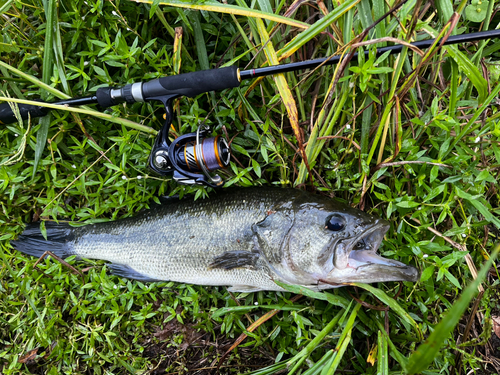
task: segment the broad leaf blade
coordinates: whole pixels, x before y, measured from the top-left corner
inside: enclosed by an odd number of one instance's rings
[[[49,0],[44,3],[46,18],[45,44],[44,49],[43,66],[42,79],[44,83],[48,85],[50,82],[53,70],[53,59],[54,55],[53,50],[53,41],[54,30],[57,25],[57,18],[55,17],[56,9],[56,4],[55,0]],[[33,177],[35,176],[38,165],[46,143],[48,130],[51,120],[50,114],[40,119],[40,123],[41,125],[36,135],[37,140],[35,150],[35,154],[33,172]],[[47,99],[47,93],[42,92],[42,99]]]
[[[287,82],[284,74],[277,74],[273,76],[284,105],[287,111],[288,117],[296,138],[299,144],[299,148],[304,156],[303,147],[303,141],[299,127],[297,106]],[[259,34],[264,45],[264,50],[267,58],[270,65],[275,65],[279,64],[279,61],[272,43],[270,39],[262,19],[256,19]]]
[[[307,29],[310,25],[306,23],[294,20],[290,18],[261,11],[253,9],[245,8],[233,5],[225,4],[213,1],[206,1],[202,2],[192,1],[171,0],[167,1],[160,1],[159,5],[164,5],[183,8],[210,11],[230,14],[269,20],[285,24],[303,29]],[[153,0],[135,0],[136,2],[152,4]]]
[[[467,57],[467,56],[460,51],[457,46],[446,46],[448,53],[458,65],[460,71],[466,75],[470,80],[478,92],[478,100],[480,104],[485,100],[488,95],[488,85],[486,81],[483,77],[479,70]]]

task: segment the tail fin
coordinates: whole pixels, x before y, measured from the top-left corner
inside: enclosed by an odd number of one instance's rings
[[[57,224],[53,222],[46,222],[45,227],[46,225],[47,241],[43,236],[39,227],[39,223],[35,223],[29,224],[17,240],[10,242],[16,250],[35,257],[41,257],[46,251],[50,251],[61,258],[65,258],[72,255],[72,247],[74,239],[74,229],[67,224]]]

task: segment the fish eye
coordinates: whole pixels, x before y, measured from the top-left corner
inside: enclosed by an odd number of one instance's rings
[[[332,231],[340,231],[344,229],[345,227],[345,219],[341,216],[336,214],[332,214],[334,215],[329,216],[326,220],[325,228],[327,228]]]

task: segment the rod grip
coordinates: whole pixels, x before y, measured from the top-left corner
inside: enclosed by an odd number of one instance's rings
[[[142,89],[143,96],[145,100],[156,97],[168,95],[193,97],[199,94],[211,91],[217,91],[229,88],[238,87],[240,84],[238,69],[235,65],[224,68],[207,70],[188,73],[172,76],[164,77],[150,81],[144,83]]]
[[[48,114],[49,108],[39,106],[24,104],[18,104],[19,111],[21,116],[23,120],[28,119],[28,115],[32,118],[38,117],[42,117]],[[0,104],[0,124],[8,124],[18,122],[8,102],[4,102]]]

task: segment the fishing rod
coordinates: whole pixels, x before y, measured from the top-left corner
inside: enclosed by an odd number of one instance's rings
[[[201,125],[196,132],[177,137],[174,141],[170,141],[168,136],[173,117],[173,99],[183,96],[192,97],[207,92],[239,87],[242,80],[257,78],[282,73],[315,68],[319,66],[336,64],[343,60],[341,56],[322,58],[240,71],[236,66],[194,72],[160,78],[149,81],[128,84],[120,88],[110,87],[98,88],[94,96],[61,100],[50,104],[73,106],[97,104],[103,109],[125,102],[130,103],[152,101],[161,101],[165,109],[165,123],[156,138],[149,157],[149,167],[158,174],[164,176],[172,176],[178,183],[206,185],[216,187],[222,186],[223,182],[219,175],[212,176],[211,172],[229,166],[230,150],[225,139],[219,136],[207,138],[210,128]],[[500,30],[488,31],[452,36],[441,44],[447,45],[477,41],[500,37]],[[18,104],[21,119],[40,117],[48,114],[49,108],[35,105]],[[13,111],[9,103],[1,103],[0,108],[0,124],[9,124],[17,121]],[[399,54],[405,46],[398,44],[376,49],[376,55],[380,56],[385,53]],[[427,49],[435,43],[435,38],[411,43],[411,45],[420,49]],[[353,53],[352,58],[357,57],[358,53]],[[365,56],[370,51],[364,51]]]

